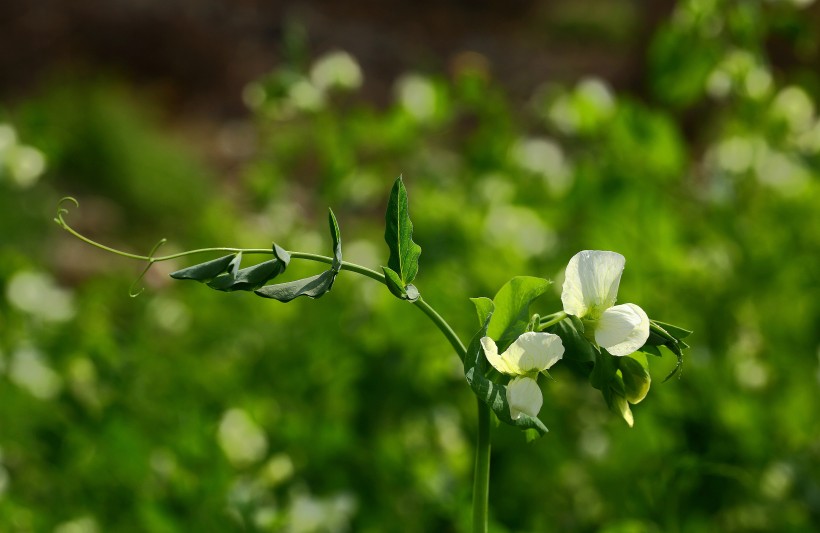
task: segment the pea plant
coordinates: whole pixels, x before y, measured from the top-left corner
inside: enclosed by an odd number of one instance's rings
[[[228,254],[171,273],[173,279],[196,281],[220,292],[247,291],[262,297],[286,303],[303,296],[316,300],[331,290],[340,271],[353,272],[385,285],[395,297],[420,309],[444,335],[463,364],[465,380],[476,397],[478,417],[473,494],[473,531],[487,532],[492,418],[524,431],[529,440],[542,436],[549,430],[538,417],[543,401],[539,380],[550,379],[548,370],[562,360],[588,375],[590,384],[601,392],[607,406],[631,427],[635,421],[630,406],[644,400],[651,385],[647,355],[662,357],[661,346],[676,355],[678,361],[667,380],[680,370],[688,330],[649,318],[641,307],[633,303],[615,304],[626,258],[614,251],[580,251],[568,261],[561,295],[562,309],[545,316],[530,313],[530,305],[550,288],[550,280],[529,276],[515,276],[503,285],[492,299],[485,297],[471,298],[477,313],[478,329],[466,345],[446,321],[425,299],[414,283],[418,274],[421,247],[414,242],[406,189],[400,176],[394,183],[387,206],[384,237],[390,252],[381,272],[343,260],[340,229],[333,211],[329,209],[328,222],[333,247],[331,256],[286,250],[274,242],[270,248],[246,249],[221,247],[191,250],[164,256],[156,254],[164,238],[145,256],[117,250],[94,241],[76,231],[65,220],[67,202],[79,205],[72,197],[61,200],[55,220],[67,232],[89,244],[124,257],[147,262],[144,272],[132,287],[131,296],[139,294],[133,289],[153,263],[197,255],[223,253]],[[293,259],[325,263],[329,269],[315,276],[278,283],[269,283],[283,275]],[[272,258],[252,266],[241,267],[244,257],[264,254]]]

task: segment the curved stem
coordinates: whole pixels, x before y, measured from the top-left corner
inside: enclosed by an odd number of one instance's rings
[[[478,429],[473,501],[473,528],[475,532],[486,533],[489,485],[490,445],[490,409],[481,400],[477,400],[478,412]],[[219,252],[251,254],[273,254],[273,249],[249,249],[225,247],[204,248],[155,257],[154,253],[164,240],[160,241],[147,256],[121,251],[97,242],[82,235],[66,223],[62,216],[68,211],[60,206],[55,221],[65,230],[78,239],[102,250],[124,257],[149,262],[140,279],[153,263],[165,261],[196,254]],[[436,326],[445,336],[463,363],[467,349],[447,321],[420,296],[414,303]],[[386,281],[383,274],[358,264],[342,261],[341,268],[370,278],[385,285]],[[291,258],[308,260],[333,265],[333,258],[317,254],[293,251],[289,253]],[[61,199],[61,206],[64,201],[78,202],[71,198]]]
[[[567,312],[561,311],[543,318],[545,319],[539,324],[539,331],[542,331],[554,325],[568,317]]]

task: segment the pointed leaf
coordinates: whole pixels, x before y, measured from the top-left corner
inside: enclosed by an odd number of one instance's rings
[[[418,269],[418,260],[422,248],[412,241],[413,226],[409,216],[407,194],[401,176],[395,182],[389,198],[386,215],[385,239],[390,251],[388,262],[388,267],[397,273],[402,282],[403,288],[415,279]]]
[[[672,336],[679,341],[687,337],[693,333],[692,331],[670,324],[662,322],[656,320],[652,320],[655,324],[662,328]]]
[[[275,243],[272,244],[273,253],[274,257],[279,260],[283,262],[285,267],[288,266],[291,258],[290,254],[285,250]]]
[[[332,209],[329,209],[329,216],[328,218],[331,235],[333,243],[333,258],[332,269],[338,273],[341,268],[342,262],[342,255],[340,231],[337,221]]]
[[[662,354],[657,345],[646,344],[638,350],[645,353],[653,355],[657,357],[662,357]]]
[[[398,298],[403,299],[407,299],[407,294],[399,275],[395,271],[388,267],[382,266],[383,271],[385,275],[385,283],[392,294]]]
[[[249,267],[239,270],[235,276],[231,276],[227,273],[222,274],[206,284],[213,289],[228,292],[241,290],[246,291],[255,290],[276,277],[285,271],[286,266],[284,262],[278,259],[274,259]]]
[[[488,364],[479,340],[487,334],[489,325],[492,315],[492,307],[489,312],[482,324],[481,328],[472,339],[468,348],[464,363],[465,376],[473,391],[479,399],[488,405],[501,422],[524,430],[531,429],[537,431],[541,436],[549,431],[540,419],[523,414],[519,419],[512,419],[508,402],[506,386],[495,383],[486,378],[485,374]],[[487,309],[486,303],[489,299],[473,299],[480,314]],[[487,300],[478,304],[476,300]]]
[[[493,300],[495,310],[488,328],[488,335],[496,341],[501,352],[519,336],[526,331],[530,316],[529,307],[534,300],[544,294],[550,285],[550,281],[545,279],[527,276],[517,276],[508,281],[498,292]]]
[[[483,297],[478,297],[476,298],[470,298],[476,308],[478,315],[479,324],[482,325],[491,317],[494,311],[494,304],[489,298]]]
[[[318,275],[281,284],[267,285],[254,291],[256,295],[277,300],[281,302],[288,302],[300,296],[306,296],[313,299],[321,297],[331,289],[337,273],[331,269]]]
[[[199,264],[171,273],[170,276],[175,279],[186,280],[186,279],[204,282],[214,278],[226,270],[233,261],[237,254],[233,254]]]
[[[226,272],[231,276],[235,277],[237,275],[242,259],[242,252],[238,252],[229,264]]]

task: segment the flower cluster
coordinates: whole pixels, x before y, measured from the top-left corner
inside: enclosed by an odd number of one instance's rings
[[[572,257],[567,267],[561,296],[564,312],[581,320],[584,327],[584,334],[597,350],[603,349],[613,356],[624,356],[633,353],[643,346],[649,336],[650,323],[647,314],[638,306],[631,303],[615,305],[621,277],[625,263],[624,257],[616,252],[584,250]],[[511,417],[517,421],[522,415],[537,416],[543,403],[541,391],[537,383],[537,376],[548,369],[564,356],[564,347],[560,337],[552,333],[529,331],[519,336],[501,355],[495,341],[489,337],[483,337],[480,341],[487,360],[497,371],[512,378],[507,385],[506,395]]]

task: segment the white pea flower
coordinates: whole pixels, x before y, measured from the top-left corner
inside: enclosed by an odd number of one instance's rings
[[[561,298],[566,313],[577,317],[583,320],[587,334],[594,333],[594,341],[611,354],[617,356],[629,355],[643,346],[649,335],[649,318],[639,306],[629,303],[614,306],[625,261],[624,257],[616,252],[584,250],[572,257],[567,267]]]
[[[497,345],[490,337],[483,337],[480,341],[487,359],[493,367],[501,373],[515,377],[507,386],[507,396],[511,417],[517,420],[524,414],[535,417],[538,413],[543,403],[541,392],[534,377],[540,372],[547,370],[563,357],[564,349],[561,339],[557,335],[540,332],[526,332],[519,336],[504,353],[499,355]]]
[[[536,417],[543,403],[541,391],[535,379],[527,377],[518,377],[508,382],[506,396],[510,408],[510,412],[512,419],[517,420],[524,414],[528,415],[532,417]]]

